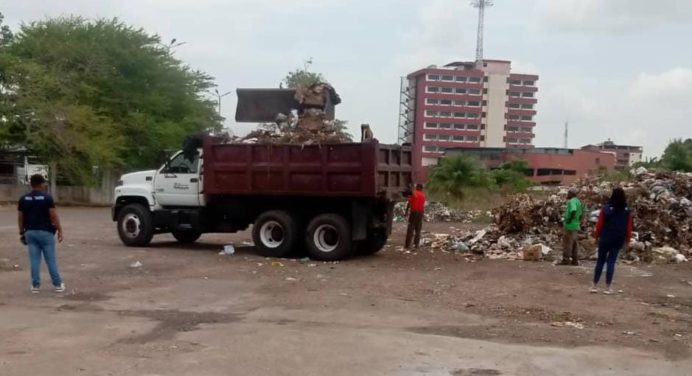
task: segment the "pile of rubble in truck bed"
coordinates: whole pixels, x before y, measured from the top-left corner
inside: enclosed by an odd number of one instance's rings
[[[351,141],[350,136],[343,131],[338,125],[338,120],[333,120],[333,114],[329,116],[327,108],[341,102],[338,95],[330,85],[321,83],[311,85],[298,87],[295,91],[296,110],[288,113],[277,113],[275,123],[266,123],[261,125],[260,129],[254,130],[244,137],[234,140],[235,142],[250,143],[295,144],[308,145],[312,144],[343,143]]]
[[[492,258],[537,260],[553,260],[561,254],[562,218],[567,189],[563,189],[545,200],[538,200],[526,194],[514,196],[510,201],[493,211],[495,224],[481,231],[447,235],[437,234],[428,235],[424,242],[426,246],[448,252],[464,253],[469,252]],[[627,194],[629,205],[633,212],[635,239],[621,256],[627,262],[663,263],[684,262],[692,253],[692,174],[668,173],[651,173],[641,169],[633,181],[622,185]],[[585,205],[585,219],[580,241],[582,258],[595,258],[596,244],[592,237],[600,206],[608,199],[614,185],[596,180],[581,180],[576,186],[579,190],[579,197]]]

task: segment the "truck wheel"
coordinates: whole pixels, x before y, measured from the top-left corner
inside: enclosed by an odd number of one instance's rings
[[[173,231],[172,234],[175,239],[180,243],[184,244],[188,244],[196,242],[201,236],[201,232],[195,231]]]
[[[147,208],[140,204],[130,204],[122,208],[118,216],[118,231],[120,239],[126,246],[133,247],[145,247],[151,242],[154,232],[151,214]]]
[[[387,242],[388,238],[384,233],[380,232],[376,232],[368,235],[367,239],[361,242],[358,247],[357,251],[359,255],[371,255],[376,253],[383,249]]]
[[[322,214],[311,220],[307,228],[306,239],[307,248],[311,257],[317,260],[324,261],[335,261],[345,259],[352,255],[352,239],[351,226],[342,216],[333,214]]]
[[[252,230],[253,240],[259,254],[266,257],[283,257],[291,251],[296,243],[297,236],[297,225],[294,219],[288,213],[281,211],[269,211],[262,214],[255,222]]]

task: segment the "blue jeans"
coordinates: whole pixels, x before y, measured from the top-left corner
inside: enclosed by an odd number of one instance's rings
[[[55,246],[55,234],[47,231],[33,230],[27,230],[25,236],[29,251],[29,256],[31,267],[31,272],[32,286],[38,288],[41,283],[40,275],[41,257],[45,259],[52,282],[53,286],[58,287],[62,284],[62,280],[58,270]]]
[[[620,250],[625,244],[619,243],[605,243],[599,244],[598,253],[598,257],[595,269],[594,280],[594,284],[598,284],[599,280],[600,280],[604,265],[607,265],[606,276],[606,284],[610,287],[614,276],[615,266]]]

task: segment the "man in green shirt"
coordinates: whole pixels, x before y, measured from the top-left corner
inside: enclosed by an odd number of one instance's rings
[[[578,191],[574,188],[568,192],[566,207],[563,222],[564,227],[563,250],[563,258],[560,264],[563,265],[579,265],[578,250],[578,235],[581,225],[583,210],[582,202],[577,197]]]

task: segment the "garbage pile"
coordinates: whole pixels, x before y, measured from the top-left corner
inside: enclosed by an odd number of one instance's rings
[[[426,202],[424,217],[424,222],[435,223],[441,222],[446,223],[452,222],[457,223],[472,223],[485,214],[490,214],[480,210],[463,210],[450,208],[439,202]],[[406,222],[406,203],[396,203],[394,210],[394,222]]]
[[[331,143],[342,143],[351,142],[351,137],[340,128],[337,120],[330,120],[334,116],[328,116],[327,109],[341,102],[333,87],[325,83],[317,83],[312,85],[298,87],[294,96],[298,107],[293,112],[286,114],[278,113],[274,124],[262,124],[259,129],[251,132],[244,137],[233,141],[252,144],[256,143],[295,144],[305,145]]]
[[[634,181],[622,184],[628,196],[629,205],[634,215],[634,224],[635,238],[623,255],[624,260],[636,262],[657,263],[684,262],[690,254],[692,243],[692,175],[677,173],[653,173],[640,170]],[[508,237],[520,241],[528,234],[533,236],[542,243],[559,248],[562,213],[567,191],[563,190],[546,200],[537,200],[528,195],[517,195],[509,202],[493,211],[495,222],[501,233]],[[600,205],[606,201],[614,185],[610,183],[591,180],[583,180],[577,183],[580,198],[584,204],[586,217],[582,233],[583,243],[593,233]],[[586,251],[585,254],[594,253]]]
[[[496,226],[489,226],[484,229],[477,231],[466,231],[455,234],[426,234],[422,240],[422,245],[433,251],[439,251],[445,253],[465,254],[481,256],[490,259],[525,260],[530,261],[553,260],[554,256],[553,250],[543,244],[546,240],[534,234],[524,234],[517,236],[504,235]]]

